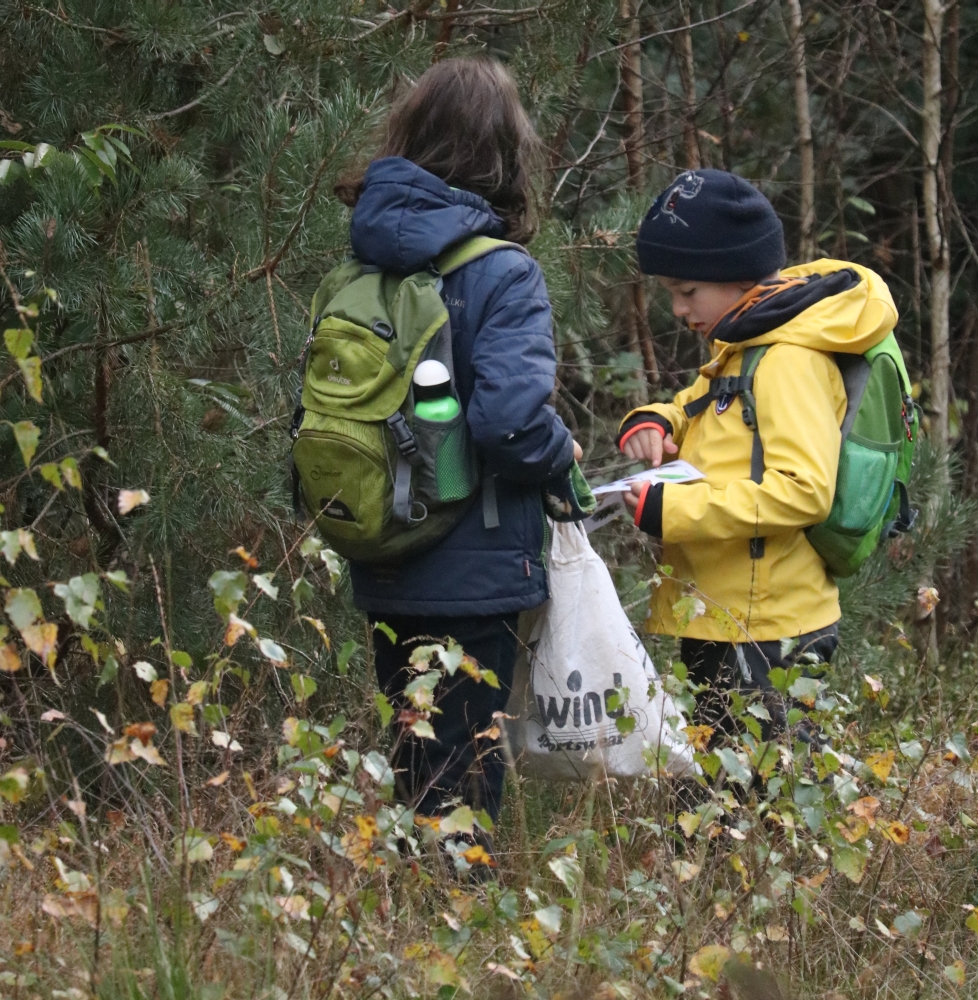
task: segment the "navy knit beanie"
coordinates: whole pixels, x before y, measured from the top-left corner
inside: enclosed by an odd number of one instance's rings
[[[731,282],[763,279],[785,266],[786,256],[782,224],[768,199],[742,177],[713,168],[682,173],[655,201],[641,224],[637,241],[639,267],[643,273],[679,279],[713,282]]]

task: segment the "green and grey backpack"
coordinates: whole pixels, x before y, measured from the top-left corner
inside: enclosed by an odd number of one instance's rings
[[[807,529],[807,538],[835,577],[853,575],[878,546],[880,540],[911,529],[917,514],[910,506],[907,488],[919,427],[919,415],[911,393],[911,385],[899,345],[892,331],[883,341],[862,355],[835,353],[834,358],[839,367],[847,394],[847,410],[841,427],[842,439],[836,487],[831,513],[825,521]],[[689,418],[703,411],[711,401],[725,395],[740,395],[744,423],[754,431],[750,479],[760,484],[764,470],[764,450],[757,426],[753,388],[755,373],[769,345],[745,349],[740,375],[711,379],[709,393],[684,407]],[[753,538],[750,543],[752,559],[764,555],[764,538]]]
[[[343,557],[366,563],[392,563],[433,545],[458,523],[476,494],[482,475],[461,406],[450,420],[424,420],[415,413],[413,378],[417,365],[428,359],[442,362],[451,376],[451,394],[456,398],[450,318],[442,297],[442,277],[475,259],[502,248],[524,249],[520,246],[486,237],[474,237],[445,252],[426,270],[404,277],[351,259],[325,276],[312,301],[312,328],[303,353],[304,373],[301,397],[291,423],[293,491],[313,517],[325,541]],[[493,478],[486,476],[482,492],[486,527],[499,526]]]

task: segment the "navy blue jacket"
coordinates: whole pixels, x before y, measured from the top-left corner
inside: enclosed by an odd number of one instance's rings
[[[555,383],[556,364],[548,295],[538,263],[517,249],[503,249],[471,262],[445,278],[443,294],[450,315],[456,384],[473,439],[489,472],[496,474],[499,528],[484,528],[482,503],[477,498],[459,524],[435,546],[397,566],[350,565],[356,606],[372,614],[465,616],[502,614],[533,608],[549,597],[543,558],[545,524],[541,485],[570,468],[573,458],[572,436],[549,402]],[[351,224],[352,249],[360,261],[403,274],[419,271],[451,245],[476,234],[502,238],[506,227],[482,197],[454,188],[406,159],[386,158],[370,164]]]

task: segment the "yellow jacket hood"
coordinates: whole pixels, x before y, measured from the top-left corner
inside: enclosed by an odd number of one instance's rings
[[[771,282],[771,294],[758,296],[753,289],[717,323],[711,335],[712,361],[701,370],[708,377],[721,368],[729,355],[757,345],[788,344],[829,353],[862,354],[882,341],[895,327],[898,315],[891,293],[882,278],[870,269],[854,263],[823,259],[811,263],[785,269],[776,284]]]

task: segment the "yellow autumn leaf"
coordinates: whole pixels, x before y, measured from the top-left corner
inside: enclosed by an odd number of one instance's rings
[[[910,831],[908,826],[900,821],[896,821],[888,822],[884,821],[879,824],[880,832],[884,838],[899,846],[907,844],[910,838]]]
[[[237,837],[233,834],[226,832],[220,832],[220,839],[235,853],[239,853],[245,849],[247,845],[247,841]]]
[[[0,644],[0,672],[7,673],[13,673],[18,671],[22,668],[22,663],[19,655],[16,649],[11,643]]]
[[[45,622],[40,624],[29,625],[20,631],[25,644],[30,650],[36,654],[49,669],[53,668],[56,659],[57,635],[57,624]]]
[[[706,945],[698,950],[690,959],[689,968],[694,975],[717,982],[723,967],[732,954],[729,948],[722,945]]]
[[[169,681],[164,679],[158,679],[150,683],[150,692],[153,702],[160,707],[164,706],[167,698],[169,686]]]
[[[204,783],[208,786],[215,787],[219,787],[225,783],[230,775],[229,771],[225,770],[209,779]]]
[[[192,706],[196,706],[202,703],[206,695],[209,685],[207,681],[199,681],[192,684],[187,693],[186,702]]]
[[[490,867],[496,867],[496,862],[483,846],[476,844],[461,854],[467,862],[474,865],[479,864],[484,864]]]
[[[194,723],[194,715],[193,706],[186,702],[180,702],[170,707],[170,718],[175,728],[182,732],[185,732],[191,735],[197,735],[197,731]]]
[[[836,825],[845,840],[850,844],[854,844],[861,840],[868,832],[870,828],[869,823],[861,817],[855,816],[849,818],[844,822],[837,822]]]
[[[684,727],[682,731],[686,734],[689,744],[693,746],[695,750],[703,752],[707,751],[710,739],[715,731],[713,727],[706,725],[691,725]]]
[[[866,759],[865,763],[881,783],[886,783],[895,761],[895,753],[892,749],[887,751],[873,754]]]

